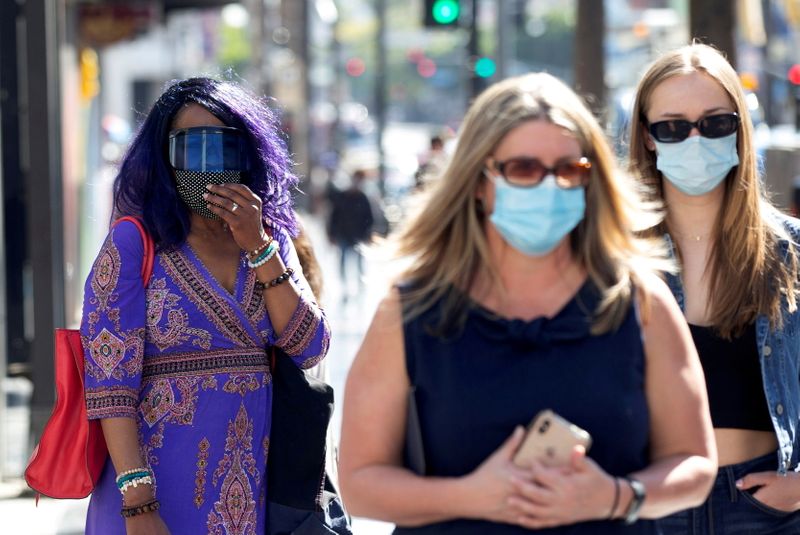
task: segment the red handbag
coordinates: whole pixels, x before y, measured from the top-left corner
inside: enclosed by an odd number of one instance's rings
[[[34,450],[28,463],[24,476],[29,487],[39,494],[54,498],[67,499],[77,499],[86,497],[92,492],[105,464],[108,454],[100,420],[88,420],[84,388],[84,354],[79,330],[71,329],[55,329],[55,379],[57,395],[53,411],[43,430],[39,443]],[[114,226],[123,221],[129,221],[136,225],[141,235],[144,248],[141,275],[144,286],[148,284],[152,273],[154,258],[154,243],[139,220],[127,215],[115,221]]]

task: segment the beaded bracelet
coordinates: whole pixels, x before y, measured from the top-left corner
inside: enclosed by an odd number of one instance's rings
[[[149,472],[149,468],[145,467],[138,467],[140,468],[136,468],[125,471],[118,474],[117,475],[117,479],[120,479],[121,477],[141,471],[145,471]]]
[[[120,513],[124,518],[129,518],[137,516],[143,514],[158,511],[161,503],[154,499],[138,506],[130,507],[123,507]]]
[[[279,249],[279,246],[277,242],[273,242],[257,259],[253,260],[248,260],[248,266],[253,269],[255,269],[265,264],[276,254]]]
[[[129,480],[123,483],[119,488],[120,492],[124,494],[130,487],[138,487],[139,484],[146,485],[153,485],[153,479],[150,475],[146,475],[148,476],[139,477]]]
[[[121,489],[123,484],[128,481],[135,479],[141,478],[147,476],[152,476],[152,471],[147,468],[137,468],[120,473],[116,478],[116,482],[117,486]]]
[[[248,259],[251,260],[259,256],[260,253],[270,245],[274,241],[272,236],[267,235],[261,245],[255,249],[247,253]]]
[[[288,280],[293,273],[293,268],[287,268],[281,275],[265,284],[265,287],[270,288],[277,286]]]

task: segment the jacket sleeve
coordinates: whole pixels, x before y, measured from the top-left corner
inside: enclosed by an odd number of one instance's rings
[[[140,234],[135,225],[129,222],[122,222],[113,228],[107,237],[94,263],[84,288],[83,316],[80,329],[85,359],[85,388],[88,417],[92,419],[116,417],[135,417],[138,403],[143,361],[145,334],[145,291],[141,277],[143,246]]]
[[[312,367],[321,361],[326,356],[330,342],[330,327],[323,311],[315,301],[310,287],[304,276],[293,242],[285,230],[278,229],[275,234],[275,239],[279,242],[281,256],[285,265],[293,270],[292,279],[300,294],[297,306],[288,324],[279,337],[272,334],[269,342],[281,349],[294,361],[296,365],[304,369]]]

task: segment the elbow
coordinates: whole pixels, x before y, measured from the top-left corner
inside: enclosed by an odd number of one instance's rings
[[[694,492],[687,493],[687,508],[696,507],[702,505],[706,500],[713,486],[718,470],[716,458],[712,455],[697,458],[693,488]]]
[[[364,493],[358,492],[358,476],[351,470],[343,470],[340,466],[339,475],[339,489],[341,497],[348,514],[361,517],[370,517],[371,513],[369,501],[363,498]]]

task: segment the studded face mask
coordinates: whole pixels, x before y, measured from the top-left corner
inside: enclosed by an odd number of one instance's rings
[[[206,218],[213,219],[219,219],[217,215],[210,211],[207,207],[207,202],[202,195],[208,191],[206,186],[210,184],[218,185],[228,183],[241,183],[241,171],[223,171],[219,172],[201,171],[191,171],[174,169],[175,174],[177,189],[179,195],[185,204],[193,211]]]
[[[218,219],[218,217],[206,207],[207,203],[203,196],[207,191],[206,186],[210,184],[241,183],[242,172],[249,169],[245,137],[238,129],[230,127],[214,126],[201,126],[174,130],[169,134],[169,160],[175,174],[177,189],[180,197],[191,210],[208,219]]]

